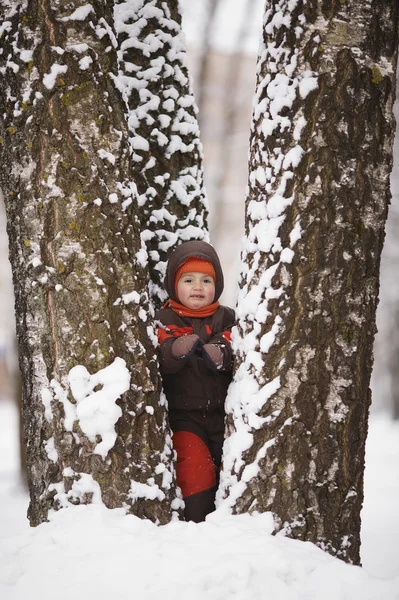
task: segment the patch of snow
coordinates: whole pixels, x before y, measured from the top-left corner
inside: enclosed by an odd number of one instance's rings
[[[130,374],[123,359],[117,357],[109,366],[91,375],[83,365],[74,366],[69,373],[68,378],[72,394],[77,403],[76,416],[79,421],[79,426],[92,443],[97,441],[97,436],[101,436],[101,441],[94,447],[93,454],[99,454],[104,459],[116,441],[117,435],[114,426],[122,415],[122,410],[116,403],[122,394],[129,390],[130,384]],[[102,389],[95,391],[93,390],[101,384]]]
[[[58,75],[66,73],[68,69],[68,65],[61,65],[56,63],[51,66],[50,71],[43,76],[43,84],[48,90],[52,90],[54,88],[56,81]]]
[[[94,10],[92,5],[90,4],[85,4],[81,6],[80,6],[72,13],[68,16],[57,19],[62,22],[75,21],[84,21],[90,13]]]

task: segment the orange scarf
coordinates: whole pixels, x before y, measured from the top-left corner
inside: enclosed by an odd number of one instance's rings
[[[201,309],[191,309],[176,301],[170,299],[165,303],[164,308],[171,308],[174,312],[180,316],[187,317],[202,318],[207,317],[212,315],[216,312],[220,305],[218,301],[211,304]]]

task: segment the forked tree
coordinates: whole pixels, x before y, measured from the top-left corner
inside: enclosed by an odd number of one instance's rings
[[[100,500],[110,507],[125,506],[135,514],[164,524],[181,505],[175,486],[170,438],[159,386],[147,285],[150,270],[155,301],[162,301],[159,284],[166,250],[170,245],[188,237],[206,237],[199,141],[191,93],[183,58],[176,1],[141,0],[114,4],[97,0],[89,4],[0,0],[2,41],[0,102],[2,107],[0,175],[6,202],[16,301],[31,499],[30,516],[33,525],[47,519],[48,509]],[[277,528],[296,538],[311,540],[345,560],[358,562],[364,460],[379,264],[389,193],[393,130],[392,107],[397,51],[397,8],[395,0],[371,3],[313,2],[280,0],[267,2],[252,128],[245,242],[235,341],[237,368],[228,399],[228,430],[220,497],[235,513],[272,510]]]
[[[182,65],[184,58],[177,2],[133,1],[121,5],[99,0],[91,4],[1,0],[1,122],[0,179],[5,199],[16,302],[17,330],[23,387],[23,410],[31,502],[28,514],[33,525],[46,520],[49,509],[102,500],[109,508],[124,506],[133,514],[165,524],[182,505],[175,484],[170,433],[158,375],[148,291],[148,256],[143,237],[143,215],[164,230],[159,241],[169,243],[165,218],[189,236],[192,222],[196,223],[195,237],[206,236],[204,207],[189,205],[203,199],[199,143],[195,138],[195,116],[189,81]],[[169,204],[174,201],[175,217],[169,216],[157,193],[165,187]],[[162,163],[154,149],[156,139],[160,148],[169,135],[167,155]],[[187,157],[175,166],[176,155]],[[135,46],[137,52],[134,60],[129,49]],[[161,259],[167,245],[158,248]],[[165,162],[171,166],[167,177]]]
[[[224,448],[224,463],[219,500],[235,513],[273,511],[277,530],[301,540],[309,540],[346,561],[359,563],[360,518],[363,496],[364,455],[370,400],[369,380],[372,368],[380,258],[390,194],[389,183],[394,132],[393,107],[398,40],[398,3],[394,0],[371,2],[271,0],[266,3],[262,44],[257,67],[257,83],[251,131],[248,192],[246,202],[246,227],[238,303],[238,323],[234,338],[236,372],[227,400],[229,436]]]

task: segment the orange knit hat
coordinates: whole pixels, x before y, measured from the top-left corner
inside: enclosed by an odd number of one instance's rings
[[[211,262],[204,259],[199,258],[195,257],[190,257],[177,269],[175,277],[175,290],[177,290],[177,284],[181,276],[185,273],[203,273],[212,276],[216,283],[216,275],[215,270]]]

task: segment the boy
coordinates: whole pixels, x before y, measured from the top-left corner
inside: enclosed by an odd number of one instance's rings
[[[160,364],[164,390],[168,400],[170,425],[173,432],[173,444],[177,454],[177,482],[182,491],[185,504],[185,519],[197,522],[203,521],[208,513],[213,512],[224,437],[224,402],[232,374],[232,355],[230,343],[231,330],[235,317],[233,309],[219,305],[218,299],[223,291],[223,275],[219,259],[213,247],[203,241],[190,241],[180,245],[170,254],[164,283],[169,299],[162,310],[157,312],[156,317],[160,323],[158,334],[160,346]]]

